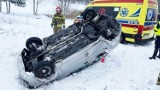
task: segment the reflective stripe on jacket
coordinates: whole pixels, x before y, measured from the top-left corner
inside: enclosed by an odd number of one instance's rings
[[[55,14],[52,20],[51,26],[55,25],[53,26],[55,27],[62,27],[62,25],[65,25],[65,17],[61,14]]]
[[[158,23],[154,26],[154,29],[156,36],[160,36],[160,22]]]

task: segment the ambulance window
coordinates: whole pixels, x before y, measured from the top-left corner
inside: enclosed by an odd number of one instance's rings
[[[155,9],[148,8],[146,17],[146,21],[155,21],[156,19],[156,14]]]

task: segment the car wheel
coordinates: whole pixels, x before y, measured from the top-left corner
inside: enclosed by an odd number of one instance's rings
[[[54,72],[55,68],[55,67],[53,63],[49,61],[42,61],[40,62],[35,66],[33,70],[34,74],[37,78],[43,79],[51,76],[55,71]]]
[[[107,21],[108,21],[107,24],[110,28],[112,28],[117,31],[119,30],[119,23],[116,21],[117,20],[112,17],[109,17]]]
[[[42,40],[40,38],[36,37],[33,37],[29,38],[26,42],[26,47],[30,50],[36,50],[37,47],[42,45]]]
[[[89,9],[85,11],[84,10],[83,14],[82,14],[85,21],[91,21],[94,17],[95,19],[96,13],[94,10],[91,9]]]
[[[123,33],[122,33],[120,37],[120,43],[124,44],[125,42],[125,37]]]
[[[28,62],[29,60],[29,56],[30,54],[29,50],[28,50],[24,48],[21,53],[22,61],[23,59],[24,63]]]

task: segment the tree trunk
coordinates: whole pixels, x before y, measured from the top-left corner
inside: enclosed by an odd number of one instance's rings
[[[35,15],[35,0],[33,0],[33,15]]]
[[[10,0],[7,0],[6,2],[6,6],[7,14],[10,14],[11,8],[11,4]]]
[[[9,15],[11,11],[11,4],[10,0],[9,1],[9,8],[8,6],[9,10]]]
[[[38,11],[38,9],[40,1],[38,0],[33,0],[33,15],[37,15]]]
[[[2,1],[0,0],[0,13],[2,10]]]
[[[67,0],[64,0],[64,4],[63,9],[64,15],[66,15],[67,4]]]
[[[8,1],[6,1],[6,5],[7,15],[9,13],[8,6]]]
[[[37,15],[38,11],[39,0],[37,0],[36,6],[36,10],[35,15]]]
[[[89,0],[86,0],[85,4],[87,5],[88,1]]]

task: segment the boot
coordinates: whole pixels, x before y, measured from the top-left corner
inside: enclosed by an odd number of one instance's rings
[[[160,59],[160,55],[158,56],[156,57]]]
[[[159,74],[157,82],[157,85],[160,85],[160,72]]]
[[[149,59],[155,59],[155,57],[151,56],[153,57],[149,57]]]

